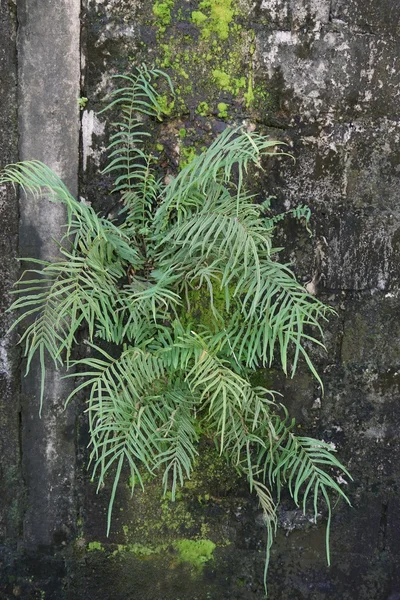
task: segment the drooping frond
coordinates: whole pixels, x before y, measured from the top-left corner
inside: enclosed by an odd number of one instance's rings
[[[351,475],[343,465],[334,455],[335,447],[331,444],[313,438],[297,436],[281,421],[280,430],[274,445],[267,451],[261,448],[257,459],[257,463],[264,473],[269,473],[269,481],[279,492],[286,484],[297,506],[301,503],[302,509],[305,515],[307,508],[307,502],[311,499],[315,523],[318,515],[318,510],[321,500],[325,503],[328,513],[328,517],[326,537],[326,551],[328,565],[330,561],[329,540],[332,507],[331,500],[331,493],[334,493],[350,505],[350,500],[337,482],[335,478],[344,475],[351,479]]]
[[[46,364],[46,358],[50,357],[56,368],[62,367],[64,363],[62,353],[66,340],[70,334],[69,329],[69,322],[60,317],[58,296],[56,292],[57,279],[45,270],[51,267],[51,263],[37,260],[33,261],[42,266],[42,270],[33,272],[40,274],[40,278],[24,281],[25,286],[24,290],[25,296],[17,299],[8,310],[19,310],[23,311],[13,323],[10,330],[18,326],[23,320],[29,321],[19,341],[24,346],[24,355],[27,360],[26,375],[29,371],[33,357],[38,354],[41,372],[40,401],[40,415],[42,410],[45,386]]]
[[[43,398],[45,379],[45,354],[49,355],[56,365],[62,365],[65,359],[68,364],[72,347],[76,342],[75,335],[82,324],[87,325],[90,338],[93,339],[97,327],[103,327],[108,341],[113,341],[113,331],[118,300],[115,292],[118,279],[123,275],[121,264],[118,260],[111,261],[111,255],[108,251],[107,244],[103,239],[96,239],[82,252],[83,244],[78,252],[59,248],[64,260],[51,263],[37,260],[43,269],[28,271],[37,277],[27,279],[23,276],[19,283],[19,296],[8,310],[24,310],[23,314],[14,322],[13,327],[28,317],[28,324],[21,339],[24,344],[28,372],[34,353],[39,352],[41,368],[41,404]]]
[[[47,200],[65,204],[68,209],[68,215],[70,218],[72,214],[85,210],[84,206],[77,202],[70,193],[62,181],[55,172],[42,162],[33,160],[7,165],[0,176],[0,184],[9,182],[15,185],[19,185],[24,192],[29,192],[37,198],[40,198],[44,193]]]
[[[266,554],[264,569],[264,585],[266,596],[267,594],[267,576],[270,559],[270,551],[277,529],[276,505],[275,504],[270,491],[262,482],[253,479],[251,489],[255,491],[259,500],[260,507],[262,508],[264,515],[264,521],[267,531]]]
[[[126,462],[130,469],[133,481],[138,480],[142,486],[140,466],[151,472],[154,466],[154,456],[159,454],[159,440],[158,429],[169,417],[168,411],[157,394],[162,387],[166,385],[164,365],[160,359],[137,348],[129,348],[115,359],[98,347],[92,346],[101,357],[90,357],[74,362],[77,366],[87,369],[80,374],[85,379],[71,394],[66,402],[82,390],[88,390],[89,395],[88,402],[89,423],[92,447],[91,460],[94,464],[94,474],[99,471],[99,486],[103,481],[110,468],[116,463],[116,468],[109,509],[108,526],[109,530],[114,497],[123,465]]]
[[[139,254],[123,231],[106,219],[101,219],[90,207],[76,201],[68,191],[59,177],[45,165],[37,161],[9,165],[3,173],[2,180],[18,184],[27,192],[37,196],[44,192],[49,200],[66,204],[68,220],[64,242],[68,248],[59,245],[60,258],[54,262],[35,261],[41,268],[29,272],[23,276],[18,284],[19,298],[11,305],[10,310],[23,310],[23,314],[15,321],[14,326],[29,316],[28,325],[23,335],[28,371],[33,356],[37,351],[40,357],[41,373],[41,404],[43,399],[45,379],[45,357],[47,353],[56,364],[62,365],[65,357],[68,362],[77,331],[82,324],[87,324],[90,338],[94,337],[96,328],[104,328],[104,338],[114,342],[113,327],[117,324],[116,313],[118,302],[117,283],[125,274],[125,264],[140,264]]]
[[[140,259],[138,252],[125,232],[120,228],[107,219],[99,217],[92,207],[77,201],[70,193],[60,178],[46,165],[39,161],[26,161],[8,165],[0,176],[0,184],[8,182],[20,186],[25,193],[30,193],[39,201],[42,195],[52,202],[64,204],[67,209],[67,223],[65,236],[78,252],[82,243],[86,246],[90,245],[91,241],[97,238],[104,239],[118,254],[124,260],[136,265]]]
[[[164,494],[171,486],[171,497],[174,502],[177,485],[183,486],[186,480],[190,478],[195,459],[198,453],[195,445],[199,438],[195,425],[196,423],[194,407],[199,404],[199,399],[192,395],[187,387],[181,386],[169,386],[163,394],[163,404],[168,407],[170,414],[169,418],[159,429],[161,453],[154,458],[155,468],[163,470],[163,478]]]

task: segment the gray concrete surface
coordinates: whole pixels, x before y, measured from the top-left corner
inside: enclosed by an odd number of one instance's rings
[[[6,333],[12,324],[13,316],[5,313],[12,300],[10,291],[19,274],[19,266],[17,261],[18,239],[18,202],[15,192],[11,186],[0,187],[0,260],[1,264],[0,287],[0,457],[0,540],[15,546],[17,542],[21,528],[23,487],[20,468],[20,449],[19,352],[16,348],[17,336],[15,332],[11,335]],[[17,65],[15,44],[16,36],[16,11],[12,4],[1,0],[0,9],[0,168],[17,159],[18,154],[17,101]]]
[[[35,0],[30,2],[21,0],[18,4],[18,83],[19,155],[21,160],[41,160],[54,170],[63,180],[73,194],[77,194],[79,139],[80,42],[80,0]],[[28,547],[66,543],[74,529],[75,507],[74,483],[75,479],[75,416],[73,406],[63,413],[63,406],[68,385],[49,363],[42,419],[38,414],[40,375],[38,364],[35,363],[29,375],[22,380],[22,439],[23,467],[27,499],[24,520],[24,544]],[[51,260],[57,256],[57,248],[52,238],[58,239],[62,236],[65,214],[62,206],[30,197],[20,197],[20,255]]]

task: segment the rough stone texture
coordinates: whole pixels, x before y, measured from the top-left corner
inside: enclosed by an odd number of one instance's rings
[[[54,169],[73,193],[77,194],[77,177],[79,130],[78,105],[80,78],[80,4],[79,0],[44,1],[18,2],[19,129],[20,139],[20,159],[25,160],[39,159]],[[35,363],[28,377],[22,380],[22,444],[24,476],[27,492],[27,504],[24,519],[24,543],[26,547],[60,545],[70,538],[75,526],[75,494],[74,489],[75,467],[75,419],[73,406],[63,413],[63,405],[69,385],[62,380],[52,365],[48,365],[43,414],[39,419],[40,367]],[[20,254],[50,260],[56,256],[57,248],[52,238],[61,239],[65,217],[63,207],[47,201],[21,197]]]
[[[21,524],[21,503],[23,491],[20,473],[19,392],[18,353],[15,348],[16,334],[6,334],[12,322],[12,316],[4,313],[10,303],[9,292],[18,275],[17,251],[18,239],[18,213],[17,198],[12,188],[0,187],[0,220],[2,224],[0,238],[0,258],[2,266],[0,280],[0,458],[0,544],[5,542],[14,545],[18,537]],[[15,37],[16,33],[16,13],[12,3],[2,0],[0,9],[0,169],[17,158],[16,67]]]

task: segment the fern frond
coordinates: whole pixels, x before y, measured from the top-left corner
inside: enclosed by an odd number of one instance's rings
[[[99,471],[99,486],[103,483],[106,475],[113,465],[117,464],[108,512],[108,532],[110,527],[113,503],[123,464],[127,463],[130,469],[133,481],[138,480],[142,486],[141,466],[151,473],[154,467],[154,457],[160,453],[158,429],[168,420],[169,412],[160,399],[154,399],[160,386],[166,386],[164,365],[160,359],[137,348],[129,348],[115,359],[98,347],[91,345],[101,358],[92,357],[75,361],[75,365],[85,369],[80,375],[86,379],[68,396],[67,402],[82,390],[89,389],[88,410],[92,449],[90,461],[94,463],[93,476]]]
[[[267,576],[270,559],[270,551],[277,529],[277,525],[276,508],[270,491],[263,483],[253,479],[252,484],[252,488],[256,492],[259,502],[264,514],[264,521],[267,531],[266,556],[264,566],[264,585],[266,596],[267,594]]]
[[[222,274],[221,287],[229,285],[233,278],[243,271],[244,276],[252,276],[260,286],[260,267],[261,257],[268,256],[271,250],[271,235],[262,223],[259,214],[259,210],[249,197],[239,197],[239,215],[237,211],[238,201],[234,199],[225,191],[218,203],[205,199],[203,208],[192,216],[172,226],[168,231],[164,232],[160,243],[161,249],[158,260],[182,268],[189,262],[192,269],[200,268],[207,261],[219,261]]]
[[[228,184],[232,181],[233,168],[238,172],[237,195],[242,193],[243,179],[249,164],[259,165],[263,153],[274,154],[273,148],[283,143],[273,140],[269,140],[265,137],[255,133],[244,132],[240,126],[236,128],[227,128],[205,152],[193,159],[165,189],[164,199],[155,216],[161,230],[172,211],[176,211],[179,220],[181,208],[185,205],[187,198],[191,196],[193,191],[197,190],[207,195],[208,185],[217,182]]]
[[[24,355],[27,359],[26,374],[30,371],[31,362],[34,356],[38,354],[41,376],[40,383],[39,414],[41,415],[44,397],[47,356],[51,359],[56,369],[62,368],[64,362],[62,356],[62,350],[69,333],[69,324],[60,316],[57,293],[50,294],[55,282],[47,277],[23,282],[29,286],[25,290],[27,295],[16,300],[8,310],[23,310],[23,314],[15,320],[10,330],[18,326],[21,321],[28,319],[28,324],[19,341],[24,346]],[[35,294],[28,293],[35,290]]]
[[[139,180],[148,178],[148,155],[139,148],[150,134],[143,130],[143,125],[140,120],[140,114],[161,119],[163,108],[159,93],[158,93],[151,81],[159,77],[166,79],[172,94],[173,91],[169,76],[157,69],[149,70],[144,64],[137,69],[136,75],[126,76],[118,75],[114,77],[123,81],[124,87],[114,90],[111,95],[110,101],[106,107],[100,112],[104,112],[117,107],[120,111],[122,121],[112,124],[117,131],[110,139],[110,143],[107,149],[110,161],[102,173],[111,173],[117,170],[119,174],[115,180],[113,192],[132,193],[139,184]]]
[[[177,308],[181,303],[180,296],[171,289],[170,282],[175,279],[166,272],[157,279],[155,270],[152,277],[147,280],[143,278],[133,277],[130,284],[121,291],[119,297],[120,308],[118,310],[118,317],[122,327],[122,336],[138,346],[151,343],[154,338],[158,338],[165,329],[167,324],[176,317]]]
[[[228,448],[237,456],[236,464],[239,464],[241,452],[245,446],[248,453],[250,443],[254,442],[252,430],[248,430],[245,421],[249,417],[250,413],[257,414],[257,422],[260,415],[260,406],[256,404],[260,401],[248,381],[231,369],[227,361],[217,356],[217,348],[210,347],[205,340],[197,334],[192,333],[192,339],[187,340],[187,346],[191,345],[195,350],[193,366],[186,376],[185,380],[193,392],[199,394],[202,405],[207,411],[209,420],[213,423],[213,429],[218,438],[221,454]],[[275,404],[273,392],[265,390],[269,400],[263,399],[261,403]],[[268,411],[262,410],[266,425],[273,426]]]
[[[11,183],[14,185],[19,185],[24,192],[29,192],[37,198],[41,197],[45,190],[47,200],[54,202],[59,202],[64,204],[70,209],[71,213],[79,210],[80,205],[73,197],[62,181],[55,172],[40,161],[32,160],[34,161],[24,161],[6,166],[0,177],[0,184]]]
[[[164,72],[158,69],[150,69],[144,64],[138,67],[135,75],[116,75],[111,78],[122,80],[125,87],[114,90],[111,94],[111,100],[108,104],[99,114],[120,105],[120,110],[127,111],[129,115],[135,111],[144,114],[161,118],[163,111],[162,105],[160,105],[160,97],[158,92],[152,84],[152,81],[160,77],[166,81],[171,92],[173,95],[173,87],[169,76]]]
[[[298,205],[300,206],[288,210],[284,212],[265,219],[266,227],[274,227],[277,223],[281,222],[287,218],[291,217],[295,219],[304,224],[306,229],[311,238],[312,232],[309,227],[309,224],[311,216],[311,212],[309,207],[305,205]],[[269,202],[266,203],[269,209]]]
[[[24,354],[27,358],[27,373],[29,370],[33,356],[37,351],[40,357],[41,375],[41,390],[40,405],[42,406],[45,381],[45,353],[49,355],[55,364],[61,366],[65,359],[68,366],[72,347],[76,341],[75,335],[82,324],[86,324],[90,339],[93,339],[97,328],[103,329],[103,338],[109,341],[118,341],[115,330],[118,326],[118,307],[117,282],[124,274],[124,268],[119,258],[115,256],[114,249],[104,238],[85,239],[81,238],[78,249],[67,250],[61,246],[59,250],[64,260],[51,263],[37,260],[42,267],[42,271],[32,270],[27,273],[41,276],[33,279],[23,276],[18,284],[20,297],[15,300],[9,310],[24,310],[23,314],[14,323],[13,328],[28,316],[30,321],[21,339],[25,346]]]
[[[67,239],[78,250],[83,240],[84,246],[90,245],[91,239],[102,238],[110,244],[123,260],[128,260],[132,265],[140,263],[139,253],[125,232],[108,220],[98,216],[91,206],[78,202],[70,193],[60,178],[48,167],[39,161],[24,161],[19,163],[8,165],[0,176],[0,184],[8,182],[20,186],[25,193],[30,193],[38,199],[44,194],[47,199],[52,202],[64,204],[67,209],[67,220],[66,233],[63,240]]]
[[[164,494],[171,485],[171,495],[173,502],[175,498],[177,485],[183,486],[185,480],[190,478],[195,459],[198,453],[195,445],[199,438],[195,426],[195,421],[193,408],[198,404],[198,399],[192,396],[189,389],[184,389],[175,387],[166,390],[163,394],[163,403],[170,409],[170,417],[159,430],[161,451],[154,459],[156,469],[163,468],[163,478]]]
[[[281,488],[286,484],[296,504],[299,505],[301,496],[302,509],[305,515],[308,499],[312,502],[315,523],[317,518],[320,499],[324,501],[328,511],[328,519],[326,537],[326,552],[328,565],[330,561],[329,540],[331,517],[331,498],[330,493],[334,493],[350,505],[350,500],[334,478],[343,474],[352,479],[350,474],[340,461],[334,456],[335,449],[333,445],[313,438],[296,436],[282,421],[280,430],[275,443],[268,452],[260,447],[257,463],[264,472],[269,472],[269,482],[278,490],[278,501]]]
[[[128,231],[130,236],[135,238],[139,245],[141,241],[137,236],[150,236],[153,227],[152,218],[152,211],[157,202],[162,190],[162,185],[160,180],[155,177],[152,171],[151,166],[154,161],[153,156],[149,155],[144,157],[143,166],[136,172],[136,176],[129,189],[125,190],[122,196],[122,200],[126,208],[125,212],[126,218],[123,227],[124,230]],[[147,255],[149,255],[149,248],[147,248]]]
[[[243,361],[249,368],[255,368],[259,365],[270,366],[275,357],[275,348],[279,346],[279,356],[283,371],[288,374],[289,357],[293,356],[290,371],[292,378],[297,370],[299,358],[303,358],[313,374],[323,388],[323,385],[310,357],[309,347],[315,345],[323,347],[321,321],[327,320],[327,315],[336,313],[313,296],[310,296],[298,282],[288,267],[271,260],[264,260],[260,266],[260,284],[250,275],[244,273],[235,283],[236,287],[234,294],[240,307],[238,313],[232,316],[227,335],[231,341],[231,346],[239,361]]]

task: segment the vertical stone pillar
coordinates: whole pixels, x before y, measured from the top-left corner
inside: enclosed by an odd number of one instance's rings
[[[6,334],[14,317],[5,311],[11,303],[9,292],[18,275],[18,263],[16,259],[18,240],[18,207],[16,194],[11,186],[0,186],[0,260],[1,264],[0,285],[0,482],[0,540],[8,545],[15,543],[20,531],[22,484],[20,475],[19,398],[19,368],[18,351],[15,346],[16,342],[16,334]],[[18,140],[16,78],[17,67],[16,52],[16,9],[11,0],[0,0],[0,169],[8,163],[17,161],[17,146]]]
[[[18,51],[20,160],[38,159],[46,163],[62,178],[73,194],[77,193],[79,151],[79,118],[78,101],[80,84],[80,0],[18,0]],[[74,482],[75,478],[75,416],[73,406],[62,412],[69,385],[49,363],[42,417],[39,418],[40,372],[37,362],[22,383],[22,461],[27,493],[27,501],[24,522],[24,546],[30,548],[62,543],[69,538],[75,518]],[[20,202],[20,255],[52,260],[57,254],[57,248],[51,238],[61,238],[65,215],[63,207],[46,201],[23,196]]]

